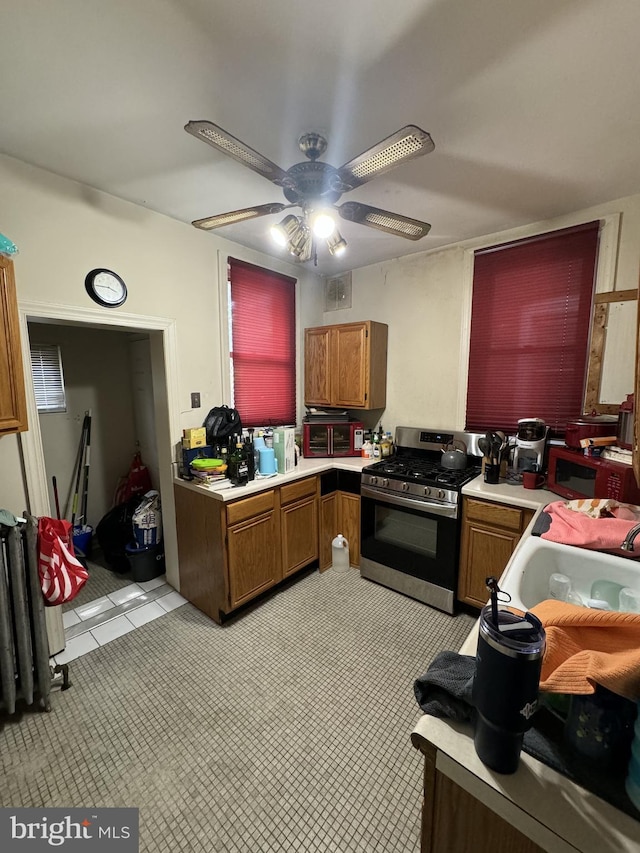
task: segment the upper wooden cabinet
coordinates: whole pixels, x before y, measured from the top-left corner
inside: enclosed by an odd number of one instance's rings
[[[24,431],[28,428],[22,356],[21,351],[16,289],[12,261],[0,255],[0,435]]]
[[[365,321],[305,329],[305,390],[304,397],[306,405],[336,407],[352,409],[372,409],[383,408],[386,404],[386,376],[388,325],[376,322]]]

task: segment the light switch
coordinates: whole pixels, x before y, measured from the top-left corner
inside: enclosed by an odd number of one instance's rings
[[[200,392],[191,392],[191,407],[195,409],[201,407]]]

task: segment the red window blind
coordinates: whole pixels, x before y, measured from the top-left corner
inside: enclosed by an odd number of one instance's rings
[[[229,258],[229,275],[231,311],[231,353],[234,403],[245,427],[272,425],[296,424],[295,279],[235,259]]]
[[[518,418],[541,417],[550,427],[550,435],[563,436],[567,422],[582,413],[599,227],[599,221],[492,248],[475,253],[467,403],[467,430],[477,432],[492,428],[515,434]]]

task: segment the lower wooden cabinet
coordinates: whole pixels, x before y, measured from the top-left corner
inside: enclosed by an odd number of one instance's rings
[[[320,571],[324,571],[332,566],[332,541],[339,531],[338,516],[338,497],[336,491],[321,496],[320,501],[320,512],[319,561]]]
[[[283,576],[287,577],[318,558],[318,517],[317,478],[310,478],[284,486],[280,489],[281,503],[281,523]]]
[[[352,567],[358,568],[360,564],[360,496],[356,492],[339,489],[322,495],[320,499],[320,518],[319,559],[320,571],[324,571],[332,566],[332,540],[340,533],[346,538],[349,544],[349,560]],[[357,479],[359,484],[359,474]]]
[[[309,477],[244,499],[223,503],[208,495],[178,485],[174,485],[181,594],[219,624],[225,616],[318,558],[318,477]]]
[[[229,527],[227,531],[227,553],[229,572],[229,602],[232,609],[244,603],[274,585],[282,579],[282,572],[280,555],[278,521],[274,508],[270,511]]]
[[[487,602],[488,594],[485,582],[486,578],[492,575],[499,579],[524,531],[534,514],[532,510],[464,497],[463,501],[462,514],[462,526],[458,591],[458,600],[480,608]]]
[[[509,853],[544,853],[543,849],[529,839],[521,832],[451,779],[435,768],[435,749],[423,751],[425,755],[424,793],[422,817],[421,853]]]

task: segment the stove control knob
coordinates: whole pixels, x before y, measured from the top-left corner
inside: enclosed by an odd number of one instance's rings
[[[438,493],[438,498],[442,500],[443,499],[445,498],[445,494],[444,490],[439,490]]]
[[[430,496],[431,494],[431,488],[429,487],[425,487],[424,490],[424,495],[426,496]]]
[[[389,481],[387,478],[383,478],[382,482],[382,486],[384,487],[388,487],[389,485]]]
[[[403,482],[402,485],[402,491],[409,491],[410,487],[409,483]]]
[[[378,478],[375,476],[371,476],[370,479],[370,484],[372,485],[376,485],[378,481]]]

